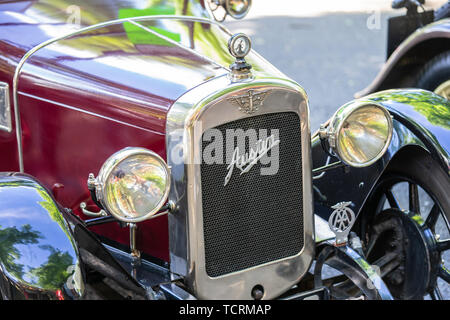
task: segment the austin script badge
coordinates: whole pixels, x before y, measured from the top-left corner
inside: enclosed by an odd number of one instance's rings
[[[259,106],[263,106],[262,105],[265,99],[270,92],[270,90],[255,93],[255,90],[249,90],[246,94],[229,98],[227,100],[234,104],[238,106],[240,111],[248,114],[252,114],[258,110]]]

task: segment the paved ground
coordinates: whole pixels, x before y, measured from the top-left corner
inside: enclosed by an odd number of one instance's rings
[[[317,1],[295,0],[276,0],[271,7],[269,1],[255,0],[252,10],[244,20],[237,21],[227,18],[226,25],[232,32],[244,32],[251,36],[254,48],[283,72],[303,86],[309,95],[312,131],[318,128],[320,124],[328,119],[339,106],[353,99],[353,94],[368,85],[378,72],[385,60],[386,52],[387,18],[403,12],[391,10],[389,0],[323,0]],[[443,4],[446,0],[427,1],[427,8],[436,8]],[[441,283],[441,290],[446,299],[450,299],[450,286]],[[448,254],[445,259],[448,267],[450,260]]]

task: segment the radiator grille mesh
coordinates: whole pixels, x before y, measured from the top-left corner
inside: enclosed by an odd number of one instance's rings
[[[223,164],[201,164],[202,202],[206,271],[209,276],[216,277],[245,269],[298,254],[303,247],[302,165],[300,120],[297,114],[293,112],[267,114],[243,119],[215,127],[223,133]],[[234,168],[231,178],[225,187],[224,180],[228,172],[225,156],[227,130],[243,129],[243,133],[250,128],[257,129],[267,129],[270,136],[272,129],[279,129],[279,163],[278,172],[274,175],[261,175],[261,168],[271,166],[260,161],[247,172],[242,174],[238,168]],[[202,151],[212,142],[203,140]],[[248,154],[250,146],[247,139],[245,150]],[[273,151],[269,151],[268,156],[271,156]]]

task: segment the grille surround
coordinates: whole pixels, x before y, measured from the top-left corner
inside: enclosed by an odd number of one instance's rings
[[[168,163],[172,168],[172,182],[169,200],[175,203],[176,211],[168,215],[169,226],[170,264],[171,271],[185,277],[184,281],[192,293],[199,299],[253,299],[251,292],[256,284],[264,287],[264,299],[271,299],[277,297],[298,282],[308,270],[314,256],[314,226],[312,208],[311,149],[307,96],[303,89],[293,82],[281,79],[264,79],[258,78],[248,82],[230,83],[227,77],[220,77],[206,83],[185,94],[174,105],[168,113],[166,142]],[[282,112],[296,112],[301,120],[301,146],[302,152],[304,247],[298,254],[245,269],[216,277],[209,276],[206,271],[203,230],[202,189],[200,168],[202,149],[202,135],[204,131],[232,121],[260,115]],[[229,102],[230,97],[247,94],[250,90],[256,93],[270,89],[270,93],[255,113],[249,115],[239,110],[237,106]],[[176,161],[181,145],[184,152],[184,164]]]
[[[229,165],[226,161],[226,150],[222,152],[222,164],[208,164],[204,162],[200,165],[202,184],[202,201],[206,272],[211,277],[217,277],[296,255],[303,249],[303,202],[300,119],[295,112],[282,112],[255,116],[241,119],[215,127],[225,137],[227,130],[242,129],[240,139],[245,140],[245,133],[249,129],[266,129],[270,135],[270,130],[277,129],[279,134],[278,157],[278,172],[274,175],[261,175],[261,167],[268,167],[259,161],[246,173],[241,176],[238,169],[234,170],[229,182],[225,187],[221,178],[227,174]],[[246,138],[245,152],[249,153],[250,143]],[[211,143],[203,138],[203,150]],[[236,137],[234,142],[240,138]]]

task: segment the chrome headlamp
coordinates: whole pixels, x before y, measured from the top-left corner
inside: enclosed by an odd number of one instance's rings
[[[228,14],[232,17],[236,19],[241,19],[246,16],[251,6],[251,0],[225,0],[225,7]]]
[[[216,20],[220,22],[224,20],[227,14],[236,19],[241,19],[245,17],[250,9],[253,0],[208,0],[208,4],[212,14]],[[215,15],[215,11],[219,9],[223,12],[221,16]]]
[[[320,138],[328,140],[329,145],[342,161],[346,164],[353,167],[363,167],[371,165],[384,155],[389,145],[392,138],[393,126],[392,119],[388,111],[382,106],[376,103],[370,102],[352,102],[340,108],[331,119],[327,127],[322,126],[320,130]]]
[[[169,193],[170,185],[170,171],[166,163],[160,156],[153,152],[144,148],[128,147],[117,152],[108,158],[103,165],[95,182],[95,191],[97,199],[103,206],[105,210],[119,220],[131,223],[139,222],[147,219],[154,215],[162,208],[166,201]]]

